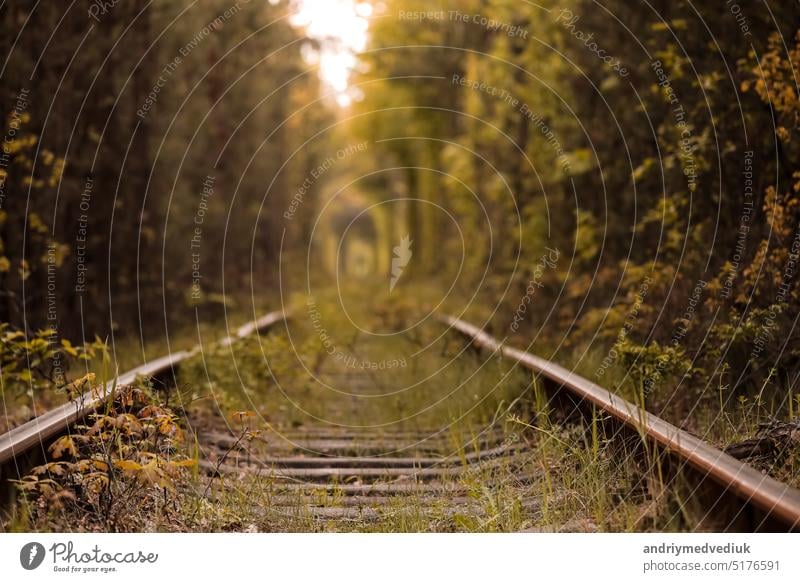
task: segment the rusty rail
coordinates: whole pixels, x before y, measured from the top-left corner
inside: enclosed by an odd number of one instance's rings
[[[526,367],[549,383],[551,388],[565,388],[579,403],[591,405],[606,413],[617,422],[635,431],[646,439],[680,460],[680,464],[699,474],[702,480],[708,477],[717,484],[723,495],[732,494],[746,506],[753,506],[763,512],[765,518],[774,521],[791,530],[800,530],[800,491],[778,481],[712,446],[698,438],[561,366],[525,351],[506,346],[476,326],[447,315],[438,318],[453,329],[470,338],[477,347],[495,352]]]

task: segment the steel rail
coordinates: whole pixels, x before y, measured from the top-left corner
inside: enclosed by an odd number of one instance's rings
[[[583,402],[592,404],[618,421],[674,455],[703,476],[707,476],[747,504],[752,504],[767,515],[794,530],[800,530],[800,491],[776,480],[636,405],[614,394],[594,383],[559,365],[525,351],[505,346],[478,327],[454,317],[443,315],[438,319],[471,340],[477,347],[499,353],[504,357],[515,361],[558,386],[563,387]]]
[[[105,404],[117,387],[133,383],[137,377],[154,377],[168,372],[175,368],[178,364],[200,352],[200,347],[189,350],[183,350],[161,357],[130,370],[105,383],[101,390],[94,389],[85,392],[78,397],[23,424],[5,433],[0,435],[0,466],[65,432],[73,424],[79,421]],[[236,332],[220,341],[219,345],[226,347],[241,339],[258,331],[262,331],[283,320],[288,316],[282,311],[274,311],[239,327]]]

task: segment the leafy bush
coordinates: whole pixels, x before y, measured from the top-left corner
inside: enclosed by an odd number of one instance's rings
[[[72,528],[111,531],[145,529],[147,521],[178,510],[174,502],[178,494],[177,486],[185,477],[185,471],[197,462],[181,453],[185,445],[179,417],[170,409],[157,403],[147,385],[120,387],[113,401],[105,411],[90,416],[88,425],[77,426],[75,432],[59,438],[49,448],[50,461],[34,469],[15,483],[27,502],[28,513],[26,517],[39,526],[46,528],[50,519],[59,514],[61,524],[66,517]]]
[[[71,381],[69,370],[78,365],[87,370],[89,363],[99,357],[106,363],[108,359],[107,346],[98,339],[91,343],[81,346],[74,346],[66,339],[57,340],[55,331],[51,329],[41,330],[28,337],[21,331],[12,329],[7,323],[0,323],[0,393],[5,404],[4,416],[0,421],[0,433],[40,412],[54,403],[75,396],[86,389],[86,377]]]

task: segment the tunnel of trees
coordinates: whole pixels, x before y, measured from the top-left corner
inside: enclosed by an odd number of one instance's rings
[[[195,317],[218,319],[226,309],[249,309],[255,288],[260,299],[277,296],[279,266],[303,271],[309,247],[329,276],[336,273],[340,240],[354,216],[344,270],[389,274],[393,248],[407,235],[416,249],[408,276],[478,297],[469,308],[494,331],[508,329],[520,299],[535,279],[539,306],[514,322],[515,339],[537,337],[547,356],[576,353],[599,341],[643,375],[683,373],[696,385],[763,388],[782,398],[796,385],[799,359],[800,277],[795,276],[798,243],[800,174],[797,69],[800,64],[800,11],[795,1],[769,4],[672,1],[574,0],[532,3],[518,0],[463,0],[428,20],[410,16],[433,10],[424,0],[376,1],[367,45],[350,80],[351,105],[339,107],[319,80],[312,55],[320,42],[289,22],[287,1],[178,3],[164,0],[119,2],[110,7],[83,0],[72,3],[5,2],[0,8],[1,94],[6,119],[0,197],[0,321],[31,331],[57,322],[58,335],[74,340],[112,334],[158,337],[168,324]]]

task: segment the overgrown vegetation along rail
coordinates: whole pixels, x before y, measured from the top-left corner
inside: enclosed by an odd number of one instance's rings
[[[82,393],[75,399],[49,411],[20,426],[0,435],[0,476],[5,480],[10,473],[6,465],[11,461],[16,467],[19,474],[19,462],[24,456],[44,451],[48,442],[68,431],[74,423],[82,421],[90,414],[103,407],[113,395],[117,387],[132,385],[139,378],[157,378],[171,374],[180,363],[194,355],[195,351],[182,350],[164,356],[130,370],[106,382]],[[265,330],[286,316],[282,311],[274,311],[238,328],[234,334],[221,341],[219,345],[226,348],[234,342],[255,332]]]
[[[428,323],[378,341],[355,329],[347,342],[322,350],[318,319],[290,321],[272,334],[252,334],[284,320],[278,311],[242,328],[212,351],[174,354],[127,373],[95,393],[0,437],[5,479],[17,476],[27,508],[18,509],[6,527],[30,519],[37,528],[60,529],[70,511],[92,509],[101,527],[124,530],[144,527],[130,499],[139,499],[138,512],[148,512],[145,529],[308,531],[450,531],[703,529],[707,530],[796,529],[800,524],[800,493],[760,473],[694,437],[559,366],[522,351],[504,347],[470,323],[443,316],[449,329]],[[171,375],[184,402],[178,415],[134,391],[115,395],[115,410],[91,417],[117,386],[132,384],[138,375]],[[371,324],[405,330],[408,314],[391,308]],[[22,457],[50,451],[49,461],[24,477]],[[320,317],[332,326],[332,311],[319,301]],[[137,449],[144,435],[157,446]],[[107,443],[123,441],[119,449],[109,453]],[[488,350],[483,356],[469,348],[472,344]],[[114,497],[103,494],[118,486]],[[70,426],[89,420],[84,428]]]
[[[696,483],[693,493],[716,500],[713,510],[717,518],[725,514],[732,527],[738,522],[748,529],[760,529],[764,527],[800,529],[800,492],[779,482],[626,400],[556,364],[517,349],[503,346],[476,326],[446,315],[443,319],[448,325],[470,337],[482,348],[494,351],[521,364],[543,378],[554,396],[560,388],[570,393],[569,403],[577,408],[586,407],[598,411],[614,421],[614,432],[633,430],[643,438],[645,445],[650,442],[671,455],[672,471],[694,473],[692,481]],[[713,492],[710,496],[707,489]]]

